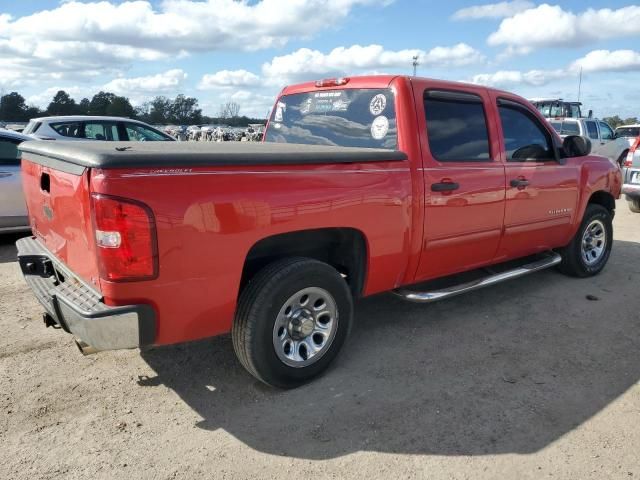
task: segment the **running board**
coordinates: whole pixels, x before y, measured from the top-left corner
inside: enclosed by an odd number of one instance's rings
[[[469,282],[438,290],[428,291],[413,291],[406,288],[398,289],[393,292],[406,300],[418,303],[428,303],[433,302],[489,286],[505,281],[524,276],[528,274],[555,266],[561,262],[561,256],[554,252],[546,252],[543,258],[522,265],[500,273],[491,274],[485,277]]]

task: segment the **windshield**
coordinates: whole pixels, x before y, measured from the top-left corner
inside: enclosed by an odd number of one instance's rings
[[[270,142],[377,148],[397,149],[397,131],[394,94],[391,89],[345,89],[303,93],[282,96],[278,101],[271,115],[265,141]]]
[[[616,133],[617,137],[636,137],[640,136],[640,127],[621,127],[617,129],[616,128]]]

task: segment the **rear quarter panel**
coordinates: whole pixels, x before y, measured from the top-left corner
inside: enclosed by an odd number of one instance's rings
[[[401,283],[406,273],[410,244],[412,178],[408,161],[306,166],[229,167],[164,170],[93,170],[91,181],[93,191],[139,200],[148,205],[154,212],[157,224],[160,272],[156,280],[142,282],[120,283],[101,282],[101,290],[108,304],[119,305],[142,301],[153,304],[159,316],[157,344],[164,344],[207,337],[227,332],[231,329],[245,257],[253,245],[263,238],[287,232],[328,227],[347,227],[361,230],[367,242],[368,259],[365,295],[391,289]]]

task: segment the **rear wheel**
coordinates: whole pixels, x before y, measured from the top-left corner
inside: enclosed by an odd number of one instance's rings
[[[232,330],[233,345],[240,362],[256,378],[269,385],[286,388],[295,387],[318,375],[325,370],[337,355],[348,335],[352,324],[353,308],[351,293],[345,281],[335,269],[329,265],[312,259],[300,258],[291,258],[272,263],[259,272],[249,283],[240,296],[236,316]]]
[[[562,255],[562,261],[559,266],[560,271],[568,275],[579,277],[586,277],[598,274],[605,266],[609,258],[612,246],[613,239],[612,216],[610,211],[598,204],[588,204],[580,228],[570,243],[558,252]]]
[[[629,208],[632,212],[636,213],[640,213],[640,199],[630,199],[628,200],[627,200]]]

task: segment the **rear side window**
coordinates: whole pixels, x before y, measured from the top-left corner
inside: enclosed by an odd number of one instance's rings
[[[542,126],[535,116],[524,107],[509,101],[499,102],[499,111],[502,127],[507,160],[511,162],[542,161],[555,161],[555,157],[550,136],[546,129]]]
[[[31,120],[28,124],[23,131],[24,134],[31,134],[36,133],[42,124],[42,122]]]
[[[484,108],[481,97],[472,94],[444,91],[425,91],[424,104],[427,126],[427,136],[431,153],[435,159],[441,162],[482,162],[491,161],[488,132]]]
[[[20,160],[21,156],[18,147],[20,141],[11,140],[4,138],[0,138],[0,165],[10,165],[14,166],[16,165],[20,165]]]
[[[120,140],[118,132],[118,128],[116,122],[86,122],[84,130],[85,138],[95,140],[112,141],[116,141]]]
[[[594,121],[587,121],[585,122],[587,130],[587,131],[589,138],[594,139],[599,139],[597,126]]]
[[[83,138],[83,133],[82,122],[75,122],[54,123],[50,125],[52,129],[62,136],[76,138]]]
[[[560,134],[563,135],[580,135],[580,130],[578,122],[574,121],[563,121],[562,126]]]

